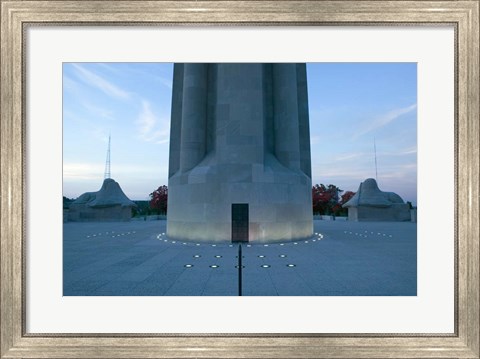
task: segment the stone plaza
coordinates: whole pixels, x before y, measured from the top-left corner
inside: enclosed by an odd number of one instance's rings
[[[242,295],[247,296],[415,296],[417,292],[417,257],[416,222],[363,222],[314,220],[314,236],[306,240],[263,244],[242,244]],[[63,295],[68,296],[238,296],[238,244],[173,240],[166,237],[166,221],[148,221],[84,223],[64,222],[63,260],[64,266]]]
[[[366,179],[348,203],[349,220],[314,220],[312,212],[312,178],[306,64],[222,63],[186,63],[174,65],[168,179],[168,213],[167,220],[118,222],[129,219],[134,203],[127,198],[118,184],[107,176],[101,190],[84,194],[72,204],[71,219],[84,222],[64,222],[63,245],[63,294],[67,296],[409,296],[417,295],[417,252],[416,223],[402,222],[410,219],[409,206],[395,193],[380,191],[374,179]],[[109,175],[109,147],[106,168]]]

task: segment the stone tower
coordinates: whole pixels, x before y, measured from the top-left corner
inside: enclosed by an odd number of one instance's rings
[[[306,64],[205,64],[174,64],[169,166],[167,235],[171,238],[212,241],[228,241],[232,240],[262,242],[307,238],[312,235],[311,164],[306,69]]]

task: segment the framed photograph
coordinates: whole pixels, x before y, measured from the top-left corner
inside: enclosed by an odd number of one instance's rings
[[[479,222],[479,95],[479,1],[74,1],[1,1],[1,178],[0,357],[5,358],[214,357],[275,358],[348,357],[480,358]]]

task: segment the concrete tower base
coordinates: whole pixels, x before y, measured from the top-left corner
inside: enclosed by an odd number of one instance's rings
[[[308,238],[313,234],[309,130],[305,64],[176,64],[174,74],[170,155],[167,235],[172,238],[211,241],[231,241],[233,232],[239,229],[246,231],[243,240],[262,242]],[[247,212],[245,223],[231,216],[235,205],[243,205]]]

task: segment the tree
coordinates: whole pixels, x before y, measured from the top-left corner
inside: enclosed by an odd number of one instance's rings
[[[68,198],[64,196],[63,197],[63,209],[69,209],[69,207],[72,202],[74,202],[75,199]]]
[[[339,200],[339,194],[344,191],[332,184],[326,186],[323,184],[315,184],[312,189],[312,198],[313,212],[316,214],[330,214],[334,213],[334,207],[338,204]]]
[[[351,191],[346,191],[341,197],[341,199],[340,204],[342,205],[348,202],[356,193]]]
[[[150,200],[136,200],[132,201],[138,206],[132,208],[132,213],[134,217],[137,216],[142,216],[149,215],[152,210],[150,207]]]
[[[345,192],[340,198],[340,194],[344,191],[332,184],[326,186],[323,184],[315,184],[312,189],[312,205],[314,214],[327,215],[347,215],[347,209],[342,207],[349,200],[355,195],[355,192],[349,191]]]
[[[155,210],[160,214],[167,214],[168,187],[166,185],[162,185],[148,196],[150,196],[150,208]]]

